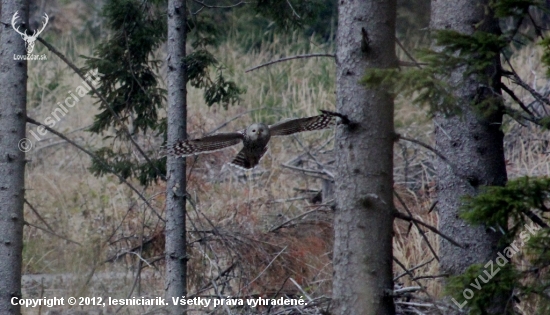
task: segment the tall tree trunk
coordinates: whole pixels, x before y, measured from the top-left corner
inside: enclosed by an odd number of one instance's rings
[[[170,308],[170,315],[185,314],[185,307],[172,305],[172,297],[180,297],[187,294],[187,273],[186,232],[186,170],[185,159],[174,156],[168,156],[167,165],[166,210],[166,225],[165,232],[166,240],[165,251],[166,273],[165,278],[166,298]],[[168,100],[168,143],[174,143],[178,140],[186,139],[186,121],[187,117],[185,69],[183,59],[186,55],[185,51],[186,41],[186,9],[185,0],[169,0],[168,7],[168,71],[167,78]]]
[[[1,24],[0,43],[0,94],[1,98],[0,113],[0,272],[0,314],[20,314],[20,307],[11,303],[13,297],[21,298],[21,277],[24,217],[23,218],[24,194],[25,153],[18,147],[21,140],[25,138],[26,116],[27,61],[14,60],[14,54],[26,56],[25,43],[19,34],[14,31],[10,25]],[[2,0],[1,21],[7,23],[11,22],[14,12],[19,11],[19,22],[25,21],[24,29],[28,23],[28,2],[23,0],[15,1]]]
[[[394,131],[393,118],[394,110],[392,97],[382,89],[368,89],[358,83],[368,68],[388,68],[397,66],[394,47],[396,6],[395,0],[383,1],[361,1],[341,0],[339,6],[337,45],[337,110],[350,118],[357,126],[339,127],[336,140],[336,158],[337,170],[336,185],[335,236],[333,264],[334,268],[333,288],[334,314],[342,315],[355,314],[394,314],[395,310],[392,298],[386,294],[388,290],[393,290],[392,271],[393,194],[393,155]]]
[[[499,233],[485,227],[471,227],[459,218],[459,208],[464,196],[477,194],[480,187],[490,185],[504,185],[507,180],[503,147],[502,111],[497,109],[482,117],[474,109],[472,105],[474,101],[478,104],[488,98],[501,98],[501,92],[498,84],[500,80],[499,69],[499,57],[496,57],[493,65],[482,74],[491,77],[491,82],[483,81],[475,74],[463,80],[464,67],[453,72],[450,77],[453,85],[460,83],[460,88],[454,92],[460,103],[462,114],[456,116],[436,115],[435,124],[435,138],[437,148],[449,161],[454,167],[439,159],[437,163],[438,182],[437,187],[437,197],[439,213],[439,230],[465,245],[464,248],[458,248],[442,238],[440,245],[440,267],[442,272],[452,275],[462,274],[469,265],[476,263],[485,264],[496,256]],[[500,34],[498,22],[488,8],[488,1],[469,0],[449,1],[434,0],[432,3],[431,28],[453,30],[470,35],[476,30]],[[502,314],[505,305],[499,297],[495,297],[495,304],[489,308],[492,314]]]

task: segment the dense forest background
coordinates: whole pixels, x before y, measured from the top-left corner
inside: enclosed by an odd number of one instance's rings
[[[92,93],[80,98],[54,125],[70,142],[50,132],[37,137],[37,126],[27,123],[27,136],[31,143],[26,155],[22,296],[27,297],[59,296],[128,298],[165,296],[165,224],[166,180],[159,174],[167,171],[162,146],[166,144],[167,52],[165,39],[144,33],[144,41],[132,44],[153,47],[144,57],[148,66],[140,70],[154,74],[145,94],[158,113],[158,126],[131,112],[123,118],[133,139],[145,150],[158,169],[143,167],[145,160],[126,139],[125,126],[97,122],[108,118],[100,99]],[[271,139],[269,150],[258,167],[247,172],[225,165],[238,152],[237,148],[186,158],[187,202],[187,296],[219,297],[302,297],[311,307],[297,310],[266,307],[262,309],[228,308],[207,309],[210,314],[326,314],[333,288],[334,211],[335,131],[329,130]],[[210,133],[237,131],[254,122],[274,123],[286,118],[316,116],[320,109],[336,111],[336,66],[338,3],[332,0],[318,0],[307,8],[295,8],[309,13],[296,25],[279,21],[276,7],[272,14],[240,1],[188,1],[188,59],[187,126],[188,138],[199,138]],[[393,278],[396,292],[395,305],[398,314],[448,314],[457,307],[443,296],[460,296],[469,280],[448,281],[438,262],[440,238],[436,230],[418,226],[418,220],[433,228],[438,226],[436,194],[438,152],[434,143],[434,109],[426,102],[412,100],[426,95],[421,90],[407,94],[393,93],[395,133],[404,140],[394,142],[394,171],[395,209],[417,220],[395,220],[393,235]],[[99,55],[109,51],[122,60],[134,51],[107,43],[117,25],[103,7],[127,2],[144,12],[152,33],[167,26],[154,18],[165,17],[163,1],[30,1],[30,29],[38,29],[46,11],[50,20],[33,53],[47,55],[47,61],[28,61],[27,116],[42,123],[83,81],[69,64],[83,70],[114,68]],[[508,65],[522,80],[505,99],[507,103],[516,101],[542,117],[546,105],[537,95],[547,98],[550,91],[547,78],[548,44],[540,44],[548,25],[542,10],[532,13],[532,22],[516,26],[526,37],[502,48]],[[503,120],[505,165],[508,179],[547,177],[549,170],[547,121],[509,113]],[[430,0],[402,1],[397,2],[396,51],[402,69],[425,66],[429,61],[426,51],[433,44],[430,29]],[[519,302],[506,312],[521,314],[545,314],[549,306],[545,279],[548,261],[544,237],[529,252],[527,248],[511,260],[517,268],[512,297]],[[80,306],[71,308],[22,308],[22,314],[162,314],[162,307],[136,306],[113,307]],[[543,186],[518,186],[526,191],[524,199],[503,202],[500,207],[533,199],[541,201],[527,207],[529,218],[545,228],[548,182],[536,182]],[[519,238],[518,226],[529,221],[500,216],[498,224],[488,224],[487,229],[514,223],[513,237]],[[123,84],[107,76],[98,89],[107,95]],[[121,176],[111,175],[102,164],[72,143],[94,153]],[[366,84],[386,84],[384,73],[373,73]],[[304,56],[254,69],[271,61],[298,55]],[[193,63],[207,66],[194,78]],[[487,292],[499,292],[498,286],[507,280],[499,279]],[[502,27],[515,26],[512,19],[501,20]],[[470,304],[474,312],[484,307]],[[519,196],[512,186],[510,195]],[[189,315],[203,312],[190,310]],[[493,206],[488,199],[485,208]]]

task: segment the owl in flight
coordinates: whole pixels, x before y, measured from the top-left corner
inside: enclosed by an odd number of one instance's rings
[[[272,136],[284,136],[302,132],[326,129],[340,122],[345,116],[341,114],[329,111],[321,110],[322,115],[303,118],[291,119],[282,121],[270,126],[263,123],[255,123],[243,130],[231,133],[221,133],[197,139],[180,141],[168,147],[167,152],[169,155],[182,156],[182,157],[212,152],[243,142],[243,147],[231,163],[236,166],[241,168],[248,169],[254,168],[258,163],[267,150],[267,144]]]

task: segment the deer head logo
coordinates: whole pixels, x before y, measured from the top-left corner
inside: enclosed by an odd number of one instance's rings
[[[45,12],[44,16],[44,20],[42,28],[39,31],[35,30],[31,36],[27,35],[26,32],[23,32],[19,31],[19,27],[16,28],[15,25],[16,20],[19,18],[17,10],[12,18],[11,24],[14,29],[17,33],[21,35],[21,36],[25,42],[27,53],[27,54],[31,54],[34,48],[35,42],[37,38],[42,32],[45,28],[48,22],[49,18],[47,14]]]

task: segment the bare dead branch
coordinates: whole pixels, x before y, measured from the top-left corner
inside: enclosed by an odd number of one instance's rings
[[[411,59],[411,60],[416,67],[421,68],[422,68],[420,64],[408,51],[402,44],[398,38],[396,37],[395,36],[395,40],[398,45],[403,51],[408,58]],[[401,61],[400,64],[401,66]]]
[[[34,213],[38,218],[49,230],[53,232],[54,231],[53,229],[47,222],[40,214],[35,208],[32,204],[31,205],[25,197],[24,199],[24,203],[28,205],[33,213]]]
[[[315,54],[309,54],[299,55],[288,57],[283,58],[265,63],[252,68],[247,69],[245,72],[246,73],[268,66],[273,64],[287,61],[295,59],[311,58],[316,57],[328,57],[335,58],[334,54],[317,53]]]
[[[421,141],[411,138],[403,136],[398,134],[398,139],[404,140],[409,142],[414,143],[423,147],[431,151],[435,154],[446,163],[450,164],[450,161],[441,153],[437,150],[431,146]]]
[[[515,94],[510,88],[503,83],[501,81],[500,85],[501,89],[509,95],[520,107],[532,117],[534,118],[536,117],[527,107]]]
[[[289,0],[286,0],[294,15],[299,19],[301,19],[301,18],[297,13],[293,7]]]
[[[547,224],[537,215],[532,211],[530,210],[528,210],[524,212],[526,216],[530,218],[530,219],[538,225],[543,228],[549,228],[548,224]]]
[[[513,82],[529,92],[537,101],[548,106],[550,106],[550,101],[538,92],[529,86],[528,84],[524,82],[514,69],[510,61],[506,56],[505,59],[507,63],[511,70],[512,71],[507,73],[511,73]],[[548,113],[546,107],[542,106],[546,114],[548,115]]]
[[[423,226],[436,233],[454,245],[461,248],[465,248],[462,245],[455,241],[453,239],[439,231],[438,229],[413,217],[400,212],[396,210],[395,210],[394,214],[396,218],[398,218],[407,221],[414,221]]]
[[[73,141],[61,133],[27,116],[27,122],[39,126],[43,126],[45,129],[63,139],[75,147],[87,154],[93,159],[98,161],[100,163],[111,173],[117,177],[120,181],[124,183],[140,197],[145,203],[157,216],[161,221],[165,222],[165,221],[144,196],[131,184],[123,177],[119,174],[113,170],[112,170],[110,166],[106,164],[97,156],[92,152],[84,148]]]
[[[49,229],[46,229],[28,222],[29,221],[24,221],[24,224],[36,228],[45,232],[52,235],[69,242],[72,243],[73,243],[79,246],[82,246],[82,244],[76,241],[74,241],[56,233]]]
[[[324,170],[315,170],[297,167],[289,165],[283,162],[282,166],[289,169],[306,173],[311,174],[312,177],[315,177],[329,180],[333,179],[333,178],[330,173],[328,173]]]
[[[261,272],[252,280],[246,285],[243,289],[248,287],[258,279],[261,277],[261,276],[273,263],[288,247],[288,245],[287,245],[278,253],[277,254]],[[291,280],[292,282],[292,279]]]
[[[415,226],[428,246],[435,258],[438,262],[440,261],[438,256],[428,239],[423,230],[419,227],[418,223],[411,221]],[[409,209],[405,202],[402,199],[398,193],[394,189],[394,194],[400,203],[404,208],[407,212],[408,214],[411,218],[413,217],[412,213]]]
[[[407,270],[411,272],[422,267],[432,262],[435,258],[436,257],[433,257],[428,261],[413,267],[410,269]],[[408,274],[408,272],[403,272],[403,273],[395,277],[394,277],[393,281],[397,281],[399,278],[403,277],[403,276]]]
[[[394,255],[393,257],[393,261],[398,265],[409,275],[411,279],[417,283],[418,283],[421,288],[421,289],[428,297],[433,304],[434,304],[435,308],[440,315],[443,315],[440,310],[438,306],[437,308],[436,302],[435,300],[423,286],[418,280],[414,280],[414,276],[411,271],[408,270],[405,265],[398,260]]]
[[[413,280],[428,279],[433,279],[449,277],[449,274],[441,274],[437,275],[427,275],[414,277]]]
[[[192,1],[198,4],[199,4],[204,7],[209,8],[225,9],[232,8],[245,4],[246,4],[249,2],[241,1],[235,4],[222,6],[215,5],[211,5],[207,4],[202,1],[196,0],[194,0]]]
[[[311,213],[316,212],[321,210],[317,209],[313,209],[315,210],[308,211],[290,219],[275,227],[269,230],[269,232],[274,232],[282,228],[289,223],[295,220],[297,220]]]

